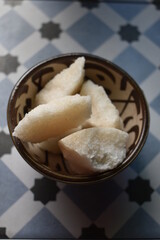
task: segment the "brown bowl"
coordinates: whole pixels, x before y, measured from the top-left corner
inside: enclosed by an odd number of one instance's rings
[[[9,99],[7,117],[11,137],[18,151],[27,163],[36,170],[45,176],[55,180],[61,181],[67,183],[86,183],[97,182],[106,179],[108,179],[115,175],[127,167],[136,157],[142,148],[147,138],[149,127],[149,112],[146,100],[142,91],[135,81],[123,70],[114,64],[102,58],[93,55],[81,53],[75,53],[71,54],[61,55],[42,62],[38,64],[26,72],[16,84],[13,89]],[[63,69],[69,66],[74,60],[80,56],[84,56],[86,60],[85,69],[85,78],[90,80],[104,87],[108,95],[119,111],[124,123],[124,130],[129,133],[128,149],[126,157],[122,164],[112,170],[85,176],[71,174],[62,156],[63,155],[55,155],[41,149],[30,143],[25,143],[17,138],[12,136],[15,127],[18,123],[31,108],[36,93],[41,90],[46,83]]]

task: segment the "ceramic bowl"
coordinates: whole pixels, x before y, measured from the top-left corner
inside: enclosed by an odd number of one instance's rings
[[[112,63],[102,58],[93,55],[87,54],[74,53],[72,54],[61,55],[42,62],[33,67],[25,73],[15,85],[12,91],[9,99],[7,116],[8,120],[8,125],[13,142],[18,151],[26,162],[32,167],[43,175],[52,179],[68,183],[91,183],[110,178],[126,168],[137,156],[145,143],[148,134],[149,126],[149,111],[145,97],[142,91],[136,82],[124,70]],[[15,127],[18,123],[31,108],[34,100],[35,94],[40,91],[47,82],[63,69],[69,66],[74,60],[80,56],[84,56],[86,60],[85,69],[85,79],[89,79],[98,84],[104,87],[108,95],[119,111],[124,123],[124,130],[129,133],[129,138],[126,157],[121,165],[112,170],[85,176],[72,174],[68,168],[62,155],[55,155],[40,149],[36,146],[30,143],[25,143],[17,138],[12,136]]]

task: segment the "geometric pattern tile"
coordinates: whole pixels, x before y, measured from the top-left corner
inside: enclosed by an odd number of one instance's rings
[[[160,46],[160,20],[157,21],[148,29],[147,30],[145,33],[146,36],[157,45]]]
[[[0,227],[0,239],[8,239],[7,235],[6,234],[6,228],[2,227]]]
[[[26,38],[30,36],[34,31],[34,28],[19,15],[15,12],[12,10],[11,10],[0,18],[0,32],[2,32],[4,33],[0,35],[0,41],[3,46],[9,50],[10,50],[16,46]],[[5,29],[8,29],[9,30],[8,31],[5,31]],[[9,29],[10,29],[11,29],[10,32]]]
[[[52,18],[59,14],[62,11],[66,8],[70,6],[72,3],[72,1],[64,1],[66,0],[58,1],[59,0],[53,1],[48,1],[49,0],[45,1],[37,0],[36,1],[32,0],[33,4],[37,7],[50,18]],[[46,3],[47,2],[47,5]]]
[[[123,227],[134,214],[139,208],[139,206],[138,204],[134,202],[130,202],[128,198],[127,193],[123,192],[108,206],[108,208],[106,208],[100,216],[95,222],[98,227],[101,228],[105,228],[105,232],[107,237],[109,238],[113,238],[116,233]]]
[[[128,238],[139,238],[141,239],[146,238],[151,239],[155,238],[159,238],[160,234],[160,228],[157,222],[152,218],[141,208],[128,220],[128,221],[119,231],[114,237],[115,238],[123,238],[121,239]]]
[[[151,201],[151,194],[153,193],[153,189],[150,186],[149,180],[143,180],[142,178],[138,177],[137,178],[133,180],[129,180],[128,183],[128,187],[126,188],[126,192],[128,193],[130,201],[134,201],[141,205],[145,202],[147,201]],[[142,190],[143,188],[143,192]]]
[[[150,104],[150,105],[160,116],[160,93]]]
[[[23,0],[4,0],[4,3],[7,5],[11,5],[9,6],[14,7],[22,4]]]
[[[103,211],[106,207],[107,208],[121,192],[122,191],[120,187],[113,181],[108,181],[110,182],[106,182],[89,186],[72,186],[68,185],[63,188],[63,190],[72,200],[74,202],[78,205],[80,209],[86,213],[90,218],[92,221],[96,220]],[[97,209],[94,212],[93,209]]]
[[[97,8],[99,6],[100,2],[99,0],[93,1],[95,2],[88,0],[90,1],[87,1],[79,0],[81,4],[82,7],[87,7],[85,8],[90,9]]]
[[[151,202],[147,202],[143,204],[143,208],[148,214],[150,216],[159,224],[160,224],[160,217],[158,209],[160,208],[160,196],[157,192],[156,190],[152,195],[152,200]]]
[[[102,228],[98,228],[95,224],[91,224],[93,225],[89,226],[89,228],[82,228],[82,233],[80,237],[78,238],[81,239],[107,239],[107,237],[105,235],[105,230]]]
[[[56,196],[59,191],[59,189],[56,184],[57,183],[46,178],[41,178],[43,179],[37,179],[35,180],[35,184],[31,189],[34,195],[34,200],[36,201],[40,201],[44,204],[45,204],[49,201],[54,201],[56,200]]]
[[[160,185],[156,190],[160,195]]]
[[[113,34],[114,32],[105,24],[95,16],[91,13],[88,13],[81,19],[74,23],[71,27],[67,29],[67,33],[68,33],[78,42],[85,48],[90,52],[94,51],[97,48],[105,41],[110,38]],[[88,41],[85,40],[88,39]]]
[[[121,38],[121,39],[130,43],[134,41],[138,41],[140,34],[139,30],[138,30],[137,26],[133,26],[129,24],[128,24],[124,26],[121,26],[120,29],[119,34]]]
[[[40,49],[40,51],[39,51],[25,62],[24,65],[25,66],[28,68],[30,68],[31,67],[39,62],[52,57],[57,55],[61,53],[53,44],[49,43],[45,46],[46,47]]]
[[[114,59],[114,63],[115,63],[121,67],[125,70],[140,84],[155,70],[155,66],[147,59],[135,49],[131,46],[130,46],[127,48]],[[138,66],[137,68],[137,64],[138,62]]]
[[[147,5],[142,3],[141,4],[137,4],[131,1],[127,3],[127,2],[126,0],[126,4],[121,4],[121,2],[116,4],[114,2],[112,3],[107,4],[112,8],[121,16],[128,21],[130,21],[134,18],[143,10],[147,7]]]
[[[42,38],[47,38],[49,40],[56,39],[54,38],[59,38],[59,36],[62,31],[59,24],[55,23],[54,23],[50,21],[51,22],[45,23],[43,23],[40,30],[39,30],[41,34]]]
[[[149,135],[145,144],[143,148],[135,160],[131,165],[132,168],[138,173],[140,173],[154,158],[159,152],[160,151],[159,146],[159,141],[153,134],[149,133]],[[149,151],[146,150],[149,149]],[[153,147],[150,147],[151,146]]]
[[[28,190],[26,186],[9,170],[1,160],[0,161],[0,194],[1,198],[0,205],[0,216],[14,203]],[[7,190],[7,194],[6,192]]]
[[[159,0],[153,0],[153,2],[152,2],[156,7],[159,11],[160,9],[160,4]]]
[[[6,78],[4,79],[0,82],[0,117],[1,115],[0,120],[0,125],[1,127],[5,127],[7,124],[7,119],[6,112],[7,104],[9,97],[10,94],[13,87],[13,84]]]
[[[160,164],[160,153],[156,155],[152,160],[146,167],[142,172],[141,170],[140,176],[144,179],[150,179],[150,184],[153,189],[157,191],[157,189],[160,185],[160,176],[159,172]]]
[[[2,72],[6,74],[13,73],[11,72],[16,72],[18,66],[20,65],[18,61],[17,57],[13,56],[9,54],[8,54],[4,56],[0,56],[0,61],[1,63],[0,68],[0,72]]]
[[[37,238],[41,239],[46,238],[46,235],[49,238],[53,238],[57,239],[60,238],[60,239],[64,238],[71,239],[73,238],[72,234],[68,232],[52,214],[45,208],[43,208],[40,212],[17,233],[14,237],[15,238],[21,238],[21,236],[25,236],[27,238]]]
[[[1,145],[0,152],[0,156],[1,158],[4,154],[11,153],[11,148],[12,150],[13,143],[9,134],[7,134],[3,131],[1,131],[0,134],[0,147]]]
[[[57,200],[48,202],[45,207],[55,216],[55,218],[59,220],[64,227],[77,239],[81,234],[82,227],[83,228],[87,228],[91,225],[91,221],[88,217],[72,200],[62,191],[60,191],[57,195]]]

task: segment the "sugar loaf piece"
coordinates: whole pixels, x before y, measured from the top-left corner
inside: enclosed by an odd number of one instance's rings
[[[19,138],[24,141],[35,143],[41,142],[49,138],[57,137],[58,136],[73,128],[75,128],[82,124],[85,120],[89,118],[91,114],[91,100],[89,96],[85,96],[83,97],[77,94],[73,96],[68,96],[60,98],[46,104],[39,105],[28,113],[24,117],[15,128],[13,135]]]
[[[37,106],[41,104],[47,103],[52,100],[63,96],[69,95],[73,95],[77,93],[80,89],[84,79],[84,69],[85,59],[84,57],[80,57],[76,59],[76,60],[72,65],[71,63],[70,67],[63,70],[58,74],[44,86],[44,87],[36,96],[34,105]]]
[[[60,149],[58,145],[58,141],[68,135],[77,131],[81,130],[82,127],[80,125],[79,127],[72,129],[71,129],[63,134],[57,137],[51,138],[50,138],[42,142],[38,143],[35,144],[43,150],[48,151],[55,154],[60,153]]]
[[[126,143],[128,138],[128,134],[121,130],[113,128],[102,128],[96,127],[94,128],[90,128],[81,130],[68,136],[64,138],[59,141],[59,146],[72,171],[79,174],[87,174],[92,172],[108,170],[113,169],[123,161],[126,155]]]
[[[92,81],[88,80],[83,85],[80,94],[84,96],[88,95],[91,96],[92,106],[92,113],[91,118],[86,121],[84,125],[86,127],[110,127],[122,129],[123,127],[122,121],[120,117],[119,118],[119,113],[115,106],[114,106],[109,98],[106,93],[103,87],[93,83]]]

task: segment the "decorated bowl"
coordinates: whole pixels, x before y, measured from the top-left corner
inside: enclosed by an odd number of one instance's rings
[[[11,93],[8,103],[7,115],[9,131],[15,146],[22,157],[30,166],[43,175],[51,179],[68,183],[93,183],[108,179],[122,171],[134,160],[141,150],[145,143],[148,134],[149,126],[149,112],[147,103],[143,92],[134,79],[127,73],[118,66],[107,60],[90,54],[78,53],[73,53],[69,54],[57,56],[39,63],[26,72],[15,85]],[[54,154],[43,150],[34,144],[24,142],[12,135],[14,130],[18,123],[32,108],[35,96],[43,87],[51,79],[58,73],[75,61],[79,56],[84,56],[86,60],[85,67],[85,80],[89,79],[95,83],[104,87],[105,90],[112,102],[119,111],[119,112],[124,124],[124,129],[129,135],[129,139],[127,145],[127,150],[126,157],[122,163],[112,170],[102,172],[89,175],[80,175],[72,173],[68,167],[62,154]]]

